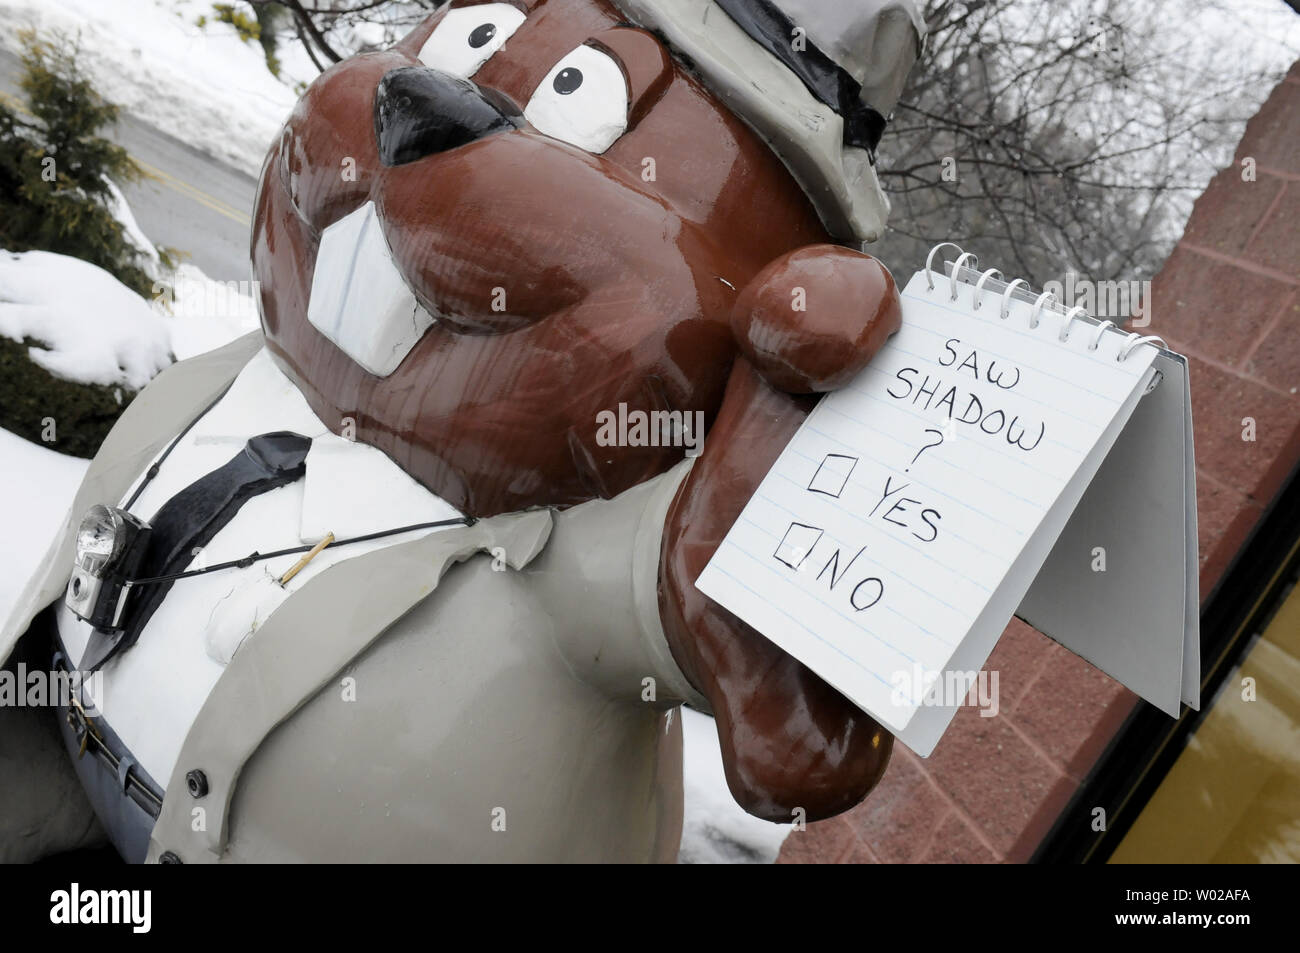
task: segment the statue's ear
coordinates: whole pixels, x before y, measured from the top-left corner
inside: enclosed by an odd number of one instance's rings
[[[842,246],[823,244],[799,248],[770,262],[743,288],[732,309],[731,324],[739,348],[768,382],[790,393],[821,393],[842,387],[862,369],[901,322],[901,307],[896,285],[889,271],[874,257]]]

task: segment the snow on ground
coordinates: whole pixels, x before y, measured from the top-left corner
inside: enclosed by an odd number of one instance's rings
[[[171,347],[176,359],[183,360],[222,346],[238,337],[258,329],[260,324],[251,281],[223,282],[211,280],[201,269],[189,264],[181,264],[172,278],[172,300],[165,304],[171,316],[169,323]]]
[[[168,364],[211,350],[259,327],[252,282],[216,282],[193,265],[181,264],[173,275],[164,276],[167,286],[152,303],[140,297],[103,270],[76,258],[45,252],[12,253],[0,250],[0,335],[19,341],[29,337],[44,345],[28,349],[33,361],[58,377],[83,383],[141,388]]]
[[[110,182],[113,214],[123,226],[129,240],[146,258],[145,270],[159,282],[153,305],[157,311],[167,317],[171,351],[176,360],[182,360],[219,347],[260,326],[254,297],[256,289],[251,281],[214,282],[200,268],[184,262],[172,272],[167,272],[154,245],[139,226],[126,199],[116,185]]]
[[[0,250],[0,335],[19,341],[29,337],[45,346],[29,348],[32,361],[59,377],[83,383],[141,388],[169,363],[215,349],[259,326],[252,282],[213,282],[201,269],[184,262],[172,272],[166,271],[154,246],[140,228],[120,190],[110,182],[112,213],[122,224],[129,240],[145,257],[144,269],[158,281],[154,301],[144,300],[105,271],[78,259],[46,252],[11,253]]]
[[[105,178],[110,194],[108,204],[111,214],[123,227],[127,242],[141,253],[146,259],[145,271],[158,278],[162,268],[161,258],[155,246],[148,238],[138,224],[127,200],[119,187],[112,180]]]
[[[33,574],[50,541],[61,526],[90,462],[52,451],[0,429],[0,499],[5,501],[6,542],[0,549],[0,622],[7,617],[26,582]]]
[[[22,253],[0,252],[0,335],[19,341],[29,337],[44,346],[28,349],[32,361],[58,377],[84,383],[140,389],[171,361],[169,329],[165,319],[144,300],[102,269],[76,258],[40,251]]]
[[[285,44],[283,82],[268,71],[260,45],[241,41],[232,27],[211,21],[202,29],[196,23],[201,14],[212,18],[212,2],[197,0],[0,0],[0,43],[17,53],[20,48],[16,32],[25,27],[34,27],[43,35],[56,30],[80,41],[80,65],[102,95],[133,116],[254,176],[279,128],[297,100],[294,83],[313,78],[316,71],[293,44]]]

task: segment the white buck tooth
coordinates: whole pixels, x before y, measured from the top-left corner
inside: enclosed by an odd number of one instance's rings
[[[435,320],[417,301],[395,265],[372,200],[324,230],[317,255],[308,310],[309,322],[370,373],[384,378],[393,372]]]

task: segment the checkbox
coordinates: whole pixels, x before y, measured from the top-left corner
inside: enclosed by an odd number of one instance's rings
[[[786,531],[774,555],[777,560],[797,571],[825,531],[820,528],[800,523],[792,522]]]
[[[840,497],[859,458],[840,454],[827,454],[819,466],[808,487],[809,491],[823,494],[836,498]]]

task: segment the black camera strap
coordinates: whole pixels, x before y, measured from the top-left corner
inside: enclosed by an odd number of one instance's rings
[[[152,535],[139,571],[142,577],[163,577],[180,572],[193,560],[195,550],[206,545],[230,522],[249,499],[300,479],[304,475],[311,439],[295,433],[277,432],[252,437],[232,460],[183,489],[165,503],[150,521]],[[118,631],[96,629],[91,635],[79,666],[82,671],[92,672],[114,655],[133,644],[169,591],[174,580],[167,579],[138,590],[126,607],[125,627]]]

